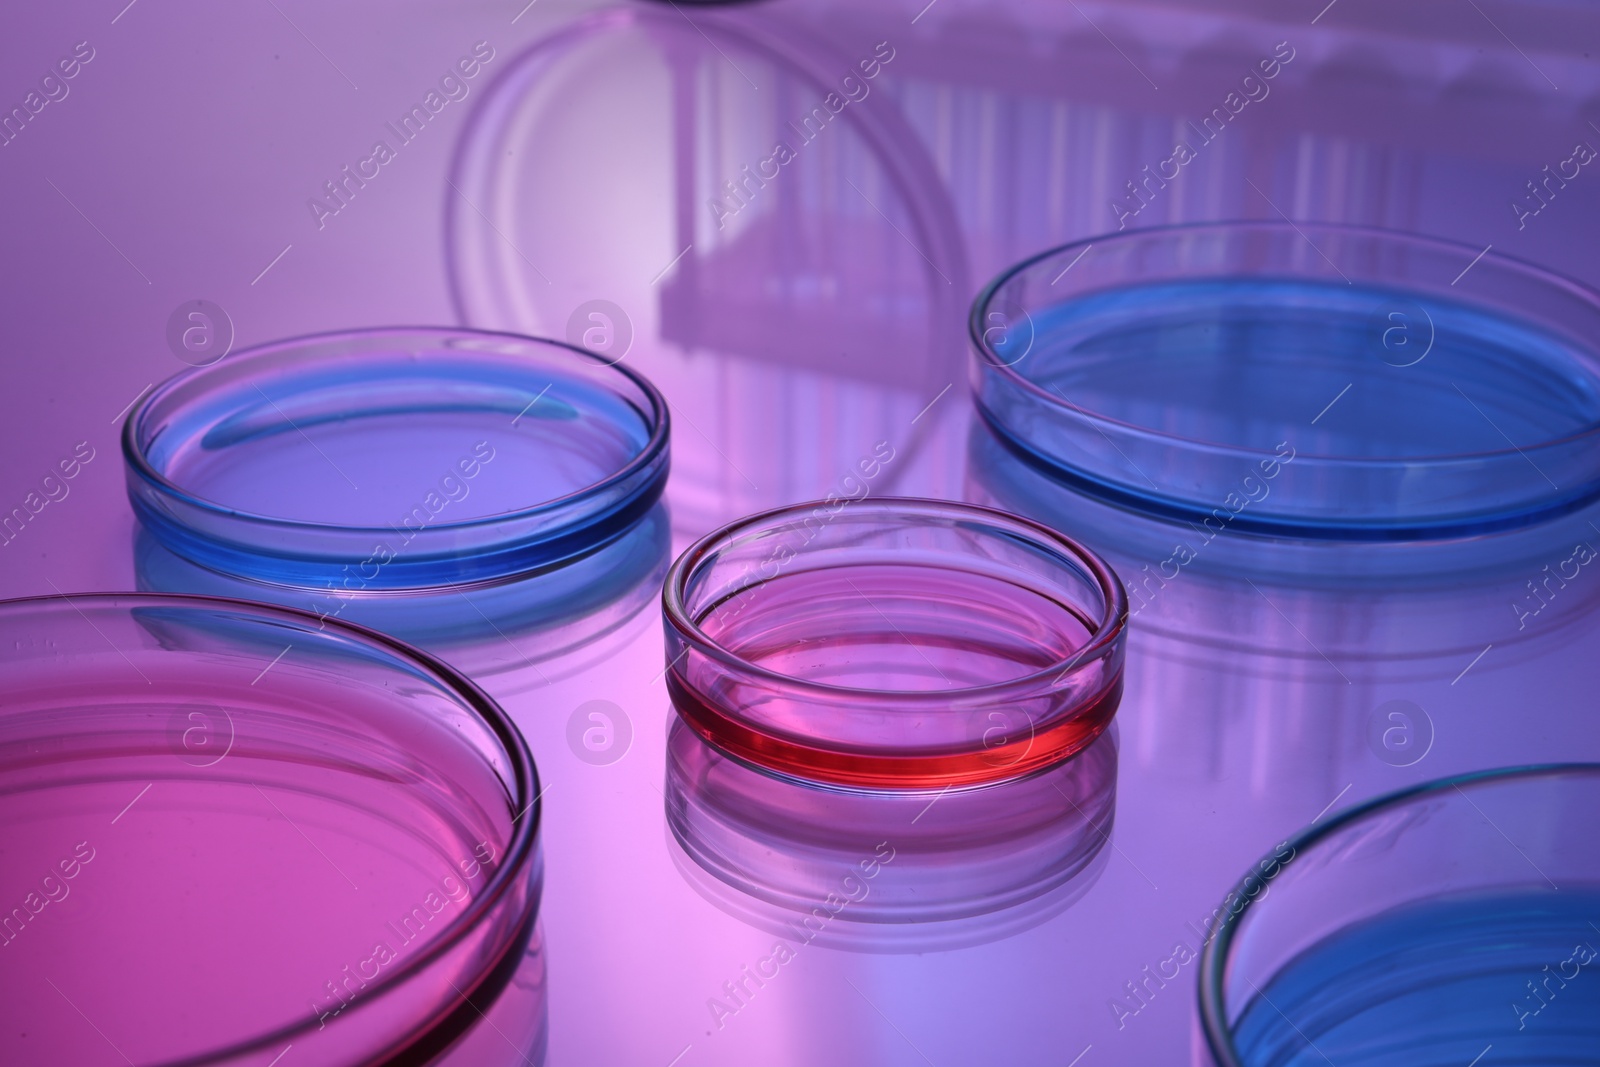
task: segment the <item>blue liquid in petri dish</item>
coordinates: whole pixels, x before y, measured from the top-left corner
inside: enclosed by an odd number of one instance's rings
[[[365,527],[397,526],[431,493],[446,501],[434,522],[461,522],[504,514],[577,493],[613,474],[641,452],[651,433],[644,415],[616,393],[576,378],[561,380],[530,406],[529,376],[506,374],[501,381],[485,368],[466,378],[445,359],[416,358],[404,378],[386,378],[379,389],[360,369],[300,375],[294,392],[275,391],[269,382],[261,395],[245,390],[221,396],[217,405],[233,408],[213,422],[218,412],[200,407],[188,414],[193,426],[170,425],[151,449],[152,461],[173,481],[195,496],[244,512],[290,520]]]
[[[1428,295],[1366,286],[1235,278],[1114,288],[1031,313],[1033,330],[1011,328],[996,353],[1027,379],[1093,414],[1195,442],[1272,452],[1279,441],[1292,440],[1300,453],[1366,459],[1446,457],[1532,446],[1591,428],[1600,422],[1600,387],[1590,354],[1577,344],[1536,326]],[[1312,427],[1308,421],[1349,387]],[[1033,346],[1025,358],[1016,348]]]
[[[591,553],[632,528],[658,499],[668,470],[666,403],[645,379],[580,350],[540,339],[462,330],[391,327],[298,338],[252,349],[168,380],[135,409],[123,433],[130,500],[145,530],[177,557],[223,574],[283,586],[368,592],[427,589],[508,580]]]
[[[1600,368],[1591,339],[1542,320],[1533,305],[1525,315],[1419,290],[1285,278],[1220,277],[1117,285],[1029,307],[1033,277],[991,293],[973,325],[988,353],[979,361],[978,408],[1012,453],[1081,492],[1161,518],[1198,524],[1226,504],[1232,531],[1281,536],[1379,541],[1476,535],[1554,518],[1600,499]],[[1243,485],[1250,507],[1228,503],[1263,457],[1284,471],[1270,486]]]
[[[1403,906],[1335,934],[1300,954],[1248,1001],[1233,1029],[1242,1064],[1254,1067],[1433,1067],[1600,1064],[1600,886],[1577,891],[1464,894]]]

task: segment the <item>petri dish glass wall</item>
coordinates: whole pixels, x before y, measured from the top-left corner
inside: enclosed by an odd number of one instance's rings
[[[103,593],[0,603],[5,653],[0,659],[0,850],[17,898],[0,919],[3,1060],[85,1064],[260,1064],[292,1045],[296,1061],[338,1067],[381,1063],[510,1064],[542,1056],[545,1027],[538,780],[522,737],[496,705],[455,670],[378,634],[298,612],[217,598]]]

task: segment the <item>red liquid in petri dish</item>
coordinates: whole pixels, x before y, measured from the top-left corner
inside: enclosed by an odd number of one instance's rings
[[[668,579],[668,685],[678,712],[705,740],[754,765],[803,778],[869,788],[936,788],[1011,778],[1064,759],[1090,743],[1110,721],[1120,695],[1125,605],[1113,574],[1078,546],[1045,529],[1001,513],[942,502],[884,500],[856,504],[820,530],[804,528],[805,507],[760,515],[712,536],[684,554]]]

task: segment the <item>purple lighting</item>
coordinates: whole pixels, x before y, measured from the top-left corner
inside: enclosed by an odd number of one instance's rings
[[[1110,723],[1121,697],[1127,605],[1118,577],[1092,552],[1048,529],[993,511],[920,498],[808,504],[769,512],[714,532],[686,550],[669,571],[663,593],[668,688],[676,711],[688,726],[726,753],[779,774],[853,788],[922,790],[975,785],[1020,777],[1060,763],[1088,746]]]
[[[1600,1062],[1592,784],[1600,743],[1592,696],[1600,639],[1600,178],[1600,9],[1561,0],[731,0],[492,0],[471,4],[71,0],[10,6],[0,38],[0,963],[0,1065],[319,1067],[815,1067],[1225,1067]]]
[[[501,712],[461,677],[392,643],[298,613],[203,597],[94,596],[8,601],[0,616],[14,654],[4,662],[6,712],[0,723],[8,874],[31,874],[0,921],[1,983],[16,1018],[30,1020],[0,1036],[7,1062],[249,1063],[294,1044],[321,1062],[379,1062],[457,1047],[445,1062],[483,1062],[477,1011],[531,1044],[542,1040],[544,1021],[538,915],[540,884],[538,781],[522,740]],[[101,1034],[70,1022],[92,1017]]]

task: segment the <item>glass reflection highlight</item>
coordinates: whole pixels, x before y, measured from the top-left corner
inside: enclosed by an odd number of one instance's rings
[[[688,881],[713,904],[752,925],[797,943],[873,952],[918,952],[992,942],[1038,925],[1069,907],[1092,887],[1104,865],[1116,807],[1117,749],[1113,728],[1074,758],[1023,778],[978,787],[888,792],[827,787],[760,770],[721,753],[675,717],[667,740],[666,809],[677,865]]]
[[[208,594],[274,603],[374,628],[439,654],[503,696],[584,669],[612,647],[611,635],[622,633],[655,600],[669,560],[670,522],[665,506],[658,503],[635,527],[590,555],[505,582],[441,587],[388,594],[269,584],[218,573],[176,556],[142,528],[135,533],[135,570],[139,590]]]

